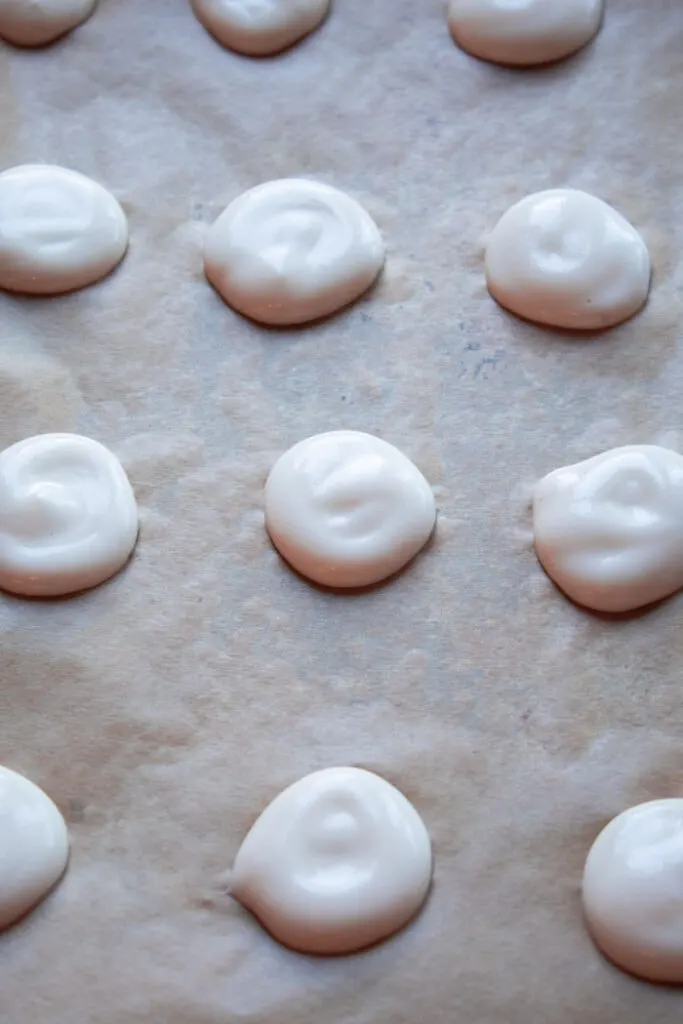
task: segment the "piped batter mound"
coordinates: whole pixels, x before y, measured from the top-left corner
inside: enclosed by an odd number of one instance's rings
[[[42,46],[55,41],[81,24],[91,16],[95,8],[97,0],[0,0],[0,37],[17,46],[30,47]]]
[[[205,248],[205,269],[208,279],[228,304],[251,319],[270,325],[293,325],[330,315],[360,297],[372,284],[382,269],[385,253],[383,241],[373,220],[360,204],[344,193],[330,186],[309,180],[292,178],[268,182],[251,189],[233,201],[209,230]]]
[[[354,767],[338,767],[312,773],[286,789],[262,813],[242,843],[234,865],[231,892],[278,941],[291,948],[314,954],[342,954],[359,950],[389,937],[408,923],[425,901],[432,876],[432,854],[429,835],[417,811],[395,787],[375,774]]]
[[[64,873],[68,861],[69,847],[67,828],[61,813],[49,797],[37,786],[21,775],[0,765],[0,929],[4,929],[17,921],[44,899]]]
[[[674,451],[651,445],[635,445],[613,449],[578,463],[552,471],[536,485],[533,501],[533,526],[536,554],[549,576],[571,598],[586,607],[603,612],[627,612],[666,597],[683,587],[683,457]]]
[[[289,48],[317,29],[326,18],[330,5],[330,0],[192,0],[192,7],[197,18],[219,43],[228,48],[249,56],[268,56]]]
[[[611,327],[632,317],[646,302],[650,288],[651,266],[648,250],[638,231],[619,213],[605,202],[583,191],[562,188],[536,193],[518,202],[503,215],[493,230],[486,250],[486,277],[490,294],[505,308],[525,319],[556,327],[583,330]]]
[[[102,185],[77,172],[53,164],[19,165],[0,174],[0,289],[37,294],[55,294],[86,287],[110,273],[123,257],[128,245],[128,226],[126,217],[117,200]]]
[[[433,492],[419,469],[398,449],[373,435],[352,431],[335,431],[317,435],[298,443],[278,459],[267,480],[265,490],[266,527],[276,549],[298,572],[319,584],[339,588],[359,587],[376,583],[398,572],[422,549],[434,529],[436,510]]]
[[[127,561],[135,545],[138,533],[138,510],[133,491],[124,470],[115,455],[96,441],[75,434],[43,434],[18,442],[0,453],[0,588],[20,595],[45,597],[63,595],[96,586],[118,572]]]
[[[683,798],[652,801],[630,808],[611,821],[595,840],[586,862],[583,881],[583,903],[586,922],[591,935],[599,949],[621,969],[650,981],[683,985]]]
[[[478,58],[505,65],[529,66],[555,61],[567,57],[584,47],[596,34],[601,24],[603,12],[603,0],[451,0],[448,10],[448,25],[454,41],[462,48]]]

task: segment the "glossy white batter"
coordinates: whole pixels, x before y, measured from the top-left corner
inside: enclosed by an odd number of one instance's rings
[[[602,19],[603,0],[450,0],[448,12],[448,24],[455,42],[476,57],[507,65],[534,65],[554,61],[568,56],[585,46],[597,32]]]
[[[69,849],[68,834],[64,820],[57,807],[41,789],[19,774],[0,765],[0,929],[6,928],[21,918],[47,895],[63,874],[67,864]]]
[[[17,443],[0,453],[0,588],[26,596],[58,596],[96,586],[117,572],[127,561],[135,545],[138,531],[137,505],[128,478],[115,455],[96,441],[74,434],[42,434]]]
[[[126,216],[115,198],[97,182],[77,172],[49,164],[16,166],[0,174],[0,288],[26,293],[54,294],[81,288],[98,280],[113,270],[125,253],[128,243],[128,228]]]
[[[197,17],[209,32],[224,46],[250,56],[264,56],[276,53],[288,48],[318,28],[325,18],[330,6],[330,0],[192,0],[193,9]]]
[[[554,189],[531,195],[517,203],[503,215],[492,232],[486,252],[486,273],[489,290],[499,303],[514,313],[529,320],[558,327],[576,329],[594,329],[610,327],[633,316],[645,303],[649,291],[651,271],[649,254],[643,239],[633,226],[613,208],[596,197],[575,189]]]
[[[321,954],[350,953],[386,938],[406,925],[422,906],[428,891],[433,867],[430,839],[418,812],[399,791],[381,777],[358,768],[342,767],[323,770],[305,777],[281,793],[258,818],[238,852],[233,871],[232,894],[259,918],[264,927],[283,944],[299,951]]]
[[[631,808],[612,820],[597,838],[587,858],[583,882],[583,899],[586,922],[593,939],[605,955],[624,970],[651,981],[683,984],[683,798],[653,801]]]
[[[615,448],[579,463],[554,470],[536,485],[533,504],[533,527],[536,552],[547,573],[562,590],[580,604],[599,611],[618,612],[632,610],[668,596],[683,586],[683,457],[674,451],[647,444]]]
[[[45,45],[56,40],[82,23],[92,14],[96,5],[96,0],[0,0],[0,37],[16,45],[29,47]]]
[[[331,186],[304,179],[280,179],[252,188],[232,202],[209,230],[205,250],[205,270],[208,278],[229,305],[252,319],[271,325],[297,324],[329,315],[356,299],[369,288],[382,269],[385,251],[379,231],[368,213],[352,198]]]
[[[372,435],[353,431],[335,431],[311,437],[295,445],[279,458],[270,473],[265,488],[266,527],[277,550],[299,573],[320,584],[332,587],[358,587],[380,582],[406,565],[426,543],[434,527],[436,513],[433,492],[418,468],[395,447]]]

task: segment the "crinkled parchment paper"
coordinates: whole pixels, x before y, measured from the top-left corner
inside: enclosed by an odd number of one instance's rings
[[[92,175],[119,196],[131,220],[130,254],[111,278],[87,290],[52,300],[0,296],[0,445],[41,431],[78,430],[106,443],[124,460],[140,502],[143,528],[134,560],[122,574],[97,590],[54,603],[0,597],[0,760],[47,788],[69,820],[74,851],[64,883],[35,913],[0,938],[1,1024],[417,1024],[672,1024],[682,1019],[683,993],[638,983],[603,962],[583,930],[578,889],[586,850],[605,821],[631,803],[683,791],[683,595],[636,617],[609,621],[579,610],[557,593],[538,567],[530,546],[528,488],[545,471],[618,443],[681,443],[683,190],[680,175],[683,11],[678,0],[611,0],[600,38],[576,58],[550,69],[511,72],[474,61],[451,45],[440,0],[338,0],[324,28],[285,56],[256,62],[222,50],[196,22],[185,0],[102,0],[94,18],[65,41],[41,52],[0,51],[1,164],[54,161]],[[308,958],[281,949],[226,893],[232,859],[251,821],[280,789],[310,770],[341,763],[364,765],[395,782],[419,808],[433,837],[436,860],[434,890],[422,915],[401,936],[364,954],[336,960]],[[435,486],[440,512],[437,538],[403,575],[370,593],[338,595],[312,588],[282,564],[265,539],[261,507],[263,478],[279,452],[310,433],[343,426],[376,432],[407,451]],[[238,192],[267,179],[303,173],[341,187],[367,205],[389,243],[386,273],[374,293],[342,314],[306,329],[268,331],[232,314],[202,278],[201,251],[205,228]],[[629,325],[582,339],[535,328],[505,314],[487,297],[481,270],[485,235],[510,203],[537,188],[581,186],[610,201],[645,232],[656,269],[650,306]]]

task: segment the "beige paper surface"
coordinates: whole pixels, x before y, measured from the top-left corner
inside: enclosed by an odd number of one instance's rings
[[[101,285],[54,300],[0,296],[0,445],[46,430],[79,430],[109,445],[123,459],[141,504],[142,532],[134,560],[119,577],[95,591],[54,603],[0,597],[0,760],[44,786],[68,816],[74,850],[64,884],[32,916],[0,938],[1,1024],[416,1024],[667,1024],[681,1021],[683,993],[639,984],[602,962],[582,927],[578,889],[585,853],[604,822],[633,802],[682,793],[682,596],[636,618],[610,621],[579,611],[556,592],[536,563],[529,541],[528,486],[543,472],[621,442],[681,443],[683,234],[679,104],[683,88],[683,10],[677,0],[610,0],[603,32],[587,51],[555,68],[516,73],[475,62],[451,45],[440,0],[338,0],[325,28],[285,56],[256,62],[223,51],[198,25],[184,0],[102,0],[92,20],[64,42],[41,52],[0,51],[2,165],[44,160],[74,167],[110,186],[130,215],[131,249],[121,268]],[[225,892],[234,853],[254,817],[279,790],[310,770],[344,762],[374,769],[398,785],[420,810],[433,837],[436,861],[434,890],[422,916],[398,938],[355,958],[316,960],[282,950]],[[281,563],[266,541],[261,514],[262,483],[277,453],[310,433],[341,426],[377,432],[413,457],[437,490],[440,515],[436,540],[405,574],[368,594],[334,595],[310,587]],[[307,329],[272,331],[250,324],[226,308],[202,277],[201,248],[206,226],[239,191],[269,178],[306,174],[348,190],[374,215],[389,245],[386,273],[375,293],[339,316]],[[632,323],[598,337],[576,338],[531,327],[505,314],[486,296],[481,245],[507,204],[538,188],[566,185],[593,189],[644,230],[656,269],[651,303]]]

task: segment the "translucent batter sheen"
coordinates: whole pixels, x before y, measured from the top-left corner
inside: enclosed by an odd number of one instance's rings
[[[377,583],[403,568],[422,548],[433,531],[436,513],[434,495],[422,473],[402,452],[382,439],[357,431],[334,431],[313,436],[297,444],[278,459],[268,478],[265,489],[266,526],[273,543],[289,564],[311,580],[332,587],[357,587]]]
[[[137,504],[127,476],[115,455],[98,442],[80,435],[66,434],[43,434],[18,442],[0,453],[0,587],[18,594],[32,596],[58,596],[95,586],[119,571],[132,553],[138,534]]]
[[[358,768],[342,767],[315,772],[292,785],[278,796],[258,818],[238,852],[233,871],[232,894],[258,917],[263,925],[283,944],[301,951],[322,954],[348,953],[378,942],[405,926],[421,907],[427,895],[432,873],[432,856],[429,836],[417,811],[399,791],[381,777]]]
[[[46,896],[62,875],[66,867],[69,850],[68,833],[63,817],[51,799],[37,786],[21,775],[0,765],[0,929],[7,927],[22,917]]]
[[[50,164],[33,164],[14,167],[0,174],[0,288],[35,294],[55,294],[85,287],[108,274],[124,256],[128,243],[128,226],[126,216],[114,196],[98,183],[76,171]]]
[[[192,6],[197,17],[211,34],[224,46],[250,56],[265,56],[279,52],[291,46],[316,29],[326,17],[331,0],[192,0]]]
[[[455,42],[475,56],[489,61],[510,65],[532,65],[550,62],[566,57],[585,46],[597,32],[602,18],[603,0],[451,0],[448,10],[448,24]]]
[[[639,233],[621,214],[597,197],[575,189],[553,189],[528,196],[508,210],[493,229],[486,251],[486,278],[491,295],[503,306],[525,319],[558,327],[585,330],[614,326],[634,315],[645,304],[649,291],[651,270],[648,250]]]
[[[339,190],[318,182],[305,179],[281,179],[260,185],[246,192],[232,202],[209,230],[205,250],[205,269],[208,278],[229,305],[254,320],[273,325],[297,324],[330,315],[360,297],[376,279],[384,263],[384,245],[376,225],[360,204]]]
[[[0,37],[16,45],[29,47],[40,46],[53,42],[85,21],[94,11],[97,0],[0,0]]]
[[[632,445],[610,450],[584,461],[555,470],[542,479],[535,488],[533,506],[534,543],[537,555],[548,574],[575,602],[599,611],[626,612],[666,597],[683,586],[683,457],[674,451],[650,445]]]
[[[648,980],[679,984],[683,982],[683,798],[652,801],[629,809],[610,822],[595,841],[586,861],[583,883],[583,899],[586,922],[594,940],[606,956],[623,969]]]

